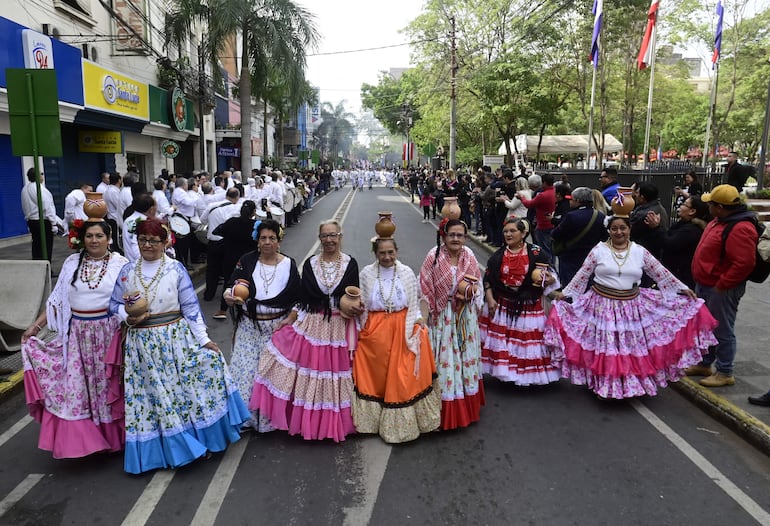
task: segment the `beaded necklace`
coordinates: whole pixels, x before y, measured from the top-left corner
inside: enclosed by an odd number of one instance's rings
[[[105,255],[99,258],[92,258],[86,255],[81,265],[79,276],[81,281],[86,284],[89,290],[94,290],[98,288],[107,272],[109,261],[109,251]],[[89,263],[92,261],[98,261],[101,260],[101,264],[93,266]]]
[[[141,256],[136,264],[135,275],[138,279],[139,283],[144,290],[144,296],[146,299],[149,307],[157,294],[157,285],[159,284],[159,280],[162,275],[166,263],[166,259],[165,255],[162,255],[160,265],[152,279],[147,284],[144,280],[142,265],[144,260]]]
[[[318,277],[330,294],[338,278],[341,267],[341,263],[342,259],[341,254],[338,254],[334,262],[327,262],[323,261],[322,256],[318,255],[318,264],[317,273]]]
[[[609,239],[607,242],[607,245],[610,249],[610,251],[613,256],[613,260],[618,267],[618,271],[617,275],[620,276],[622,275],[622,268],[626,263],[629,259],[630,253],[630,243],[624,248],[622,253],[617,252]]]
[[[376,277],[378,288],[378,294],[384,305],[388,313],[392,313],[394,306],[392,299],[396,288],[396,268],[397,262],[394,262],[393,269],[393,277],[389,293],[387,297],[385,297],[381,276],[381,267],[379,263],[377,265],[377,273]]]

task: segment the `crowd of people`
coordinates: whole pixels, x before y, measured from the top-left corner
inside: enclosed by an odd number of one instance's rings
[[[44,310],[23,335],[25,391],[31,414],[41,423],[39,447],[62,459],[124,449],[127,473],[177,467],[222,450],[249,429],[259,433],[280,430],[308,439],[342,441],[353,433],[377,434],[389,444],[411,441],[428,432],[468,427],[480,419],[485,402],[484,376],[522,386],[551,384],[563,378],[586,387],[604,400],[650,395],[685,375],[702,377],[703,386],[718,387],[734,384],[735,316],[753,262],[759,227],[734,186],[725,183],[705,194],[692,173],[681,190],[676,222],[670,226],[654,186],[640,181],[630,189],[621,188],[612,169],[601,172],[600,189],[570,188],[566,179],[556,184],[552,175],[518,174],[502,167],[497,178],[484,169],[474,181],[450,171],[437,177],[402,174],[403,183],[428,217],[435,213],[442,198],[457,198],[459,217],[444,217],[438,225],[436,245],[427,252],[418,274],[399,260],[397,240],[381,233],[372,241],[373,263],[360,268],[355,258],[343,251],[344,228],[335,219],[321,222],[318,229],[320,251],[299,265],[280,250],[289,214],[270,214],[272,187],[281,185],[284,174],[273,172],[274,181],[248,181],[250,200],[243,185],[216,182],[224,199],[199,207],[184,200],[210,181],[159,178],[154,195],[142,191],[133,196],[130,213],[118,223],[105,192],[107,219],[81,217],[70,244],[79,251],[68,258]],[[216,299],[218,278],[225,278],[218,315],[233,317],[232,357],[229,366],[210,337],[171,222],[160,220],[185,210],[207,224],[209,266],[204,300]],[[473,222],[495,248],[484,270],[467,243]],[[45,324],[56,333],[50,342],[36,337]],[[123,256],[115,249],[115,229],[122,229]],[[175,184],[170,200],[163,201],[169,183]]]

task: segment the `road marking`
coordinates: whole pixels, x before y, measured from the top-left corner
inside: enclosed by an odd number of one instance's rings
[[[194,289],[194,291],[196,294],[197,295],[204,291],[206,287],[206,285],[205,283],[201,285]]]
[[[388,463],[393,446],[386,444],[378,437],[368,437],[359,441],[359,454],[363,470],[362,481],[360,485],[364,490],[364,494],[361,500],[356,506],[343,508],[343,526],[356,526],[369,524],[372,516],[379,491]]]
[[[30,474],[20,483],[0,501],[0,518],[30,491],[45,475],[41,474]]]
[[[630,404],[637,412],[664,436],[721,489],[759,523],[765,525],[770,524],[770,513],[766,512],[762,507],[744,492],[694,448],[649,409],[637,400],[631,400]]]
[[[209,526],[214,524],[245,451],[249,441],[246,436],[234,444],[230,445],[211,480],[205,493],[190,524],[194,526]]]
[[[170,470],[159,470],[155,474],[123,521],[121,526],[144,526],[147,522],[170,483],[174,477],[176,471]]]
[[[18,433],[31,422],[34,420],[30,415],[26,415],[23,417],[1,435],[0,436],[0,447],[1,447]]]

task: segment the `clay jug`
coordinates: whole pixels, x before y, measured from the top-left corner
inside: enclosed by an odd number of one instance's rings
[[[234,284],[231,291],[232,295],[236,298],[236,302],[243,304],[248,299],[250,295],[249,286],[249,281],[242,279],[237,279]]]
[[[353,286],[347,286],[345,289],[345,295],[342,296],[340,300],[340,314],[343,319],[350,319],[355,317],[351,309],[355,307],[360,307],[361,303],[361,292],[360,288]]]
[[[478,278],[474,276],[466,274],[460,282],[458,283],[455,298],[462,301],[469,301],[476,293]]]
[[[379,239],[390,239],[396,230],[396,226],[392,220],[392,212],[388,211],[384,211],[379,213],[378,211],[379,219],[375,225],[375,231]]]
[[[125,298],[125,310],[128,315],[135,318],[140,316],[148,311],[148,304],[146,298],[142,296],[140,292],[134,291],[127,294]]]
[[[549,265],[546,263],[537,263],[535,268],[531,274],[531,278],[534,286],[539,288],[544,286],[547,279],[549,275]]]
[[[89,221],[103,221],[103,219],[107,213],[107,207],[106,203],[103,199],[103,194],[98,192],[85,192],[86,200],[83,205],[83,209],[87,216]]]
[[[635,205],[635,201],[632,197],[632,192],[631,188],[623,187],[618,187],[618,193],[611,201],[611,206],[614,216],[621,217],[628,217]]]
[[[449,219],[459,219],[461,215],[461,210],[457,202],[457,197],[444,197],[444,205],[441,210],[442,216]]]

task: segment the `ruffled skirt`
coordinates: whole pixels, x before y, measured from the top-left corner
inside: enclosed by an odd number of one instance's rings
[[[625,300],[608,298],[591,290],[575,299],[573,305],[561,300],[555,302],[548,318],[544,335],[546,345],[555,352],[563,349],[562,375],[574,384],[586,385],[600,397],[618,399],[657,394],[657,389],[681,378],[683,369],[700,362],[708,347],[717,343],[712,331],[718,324],[706,307],[702,299],[693,300],[684,296],[664,297],[660,291],[642,288],[636,298]]]
[[[223,356],[198,344],[185,320],[181,319],[170,324],[149,328],[127,330],[125,342],[125,368],[124,375],[126,439],[125,470],[133,474],[159,468],[173,468],[187,464],[211,451],[219,452],[240,438],[240,426],[251,417],[230,375]]]
[[[70,325],[70,331],[66,358],[60,339],[47,343],[34,337],[29,339],[22,347],[22,358],[24,366],[24,388],[29,412],[41,425],[38,448],[53,452],[54,458],[78,458],[102,451],[116,452],[123,449],[124,441],[123,423],[121,419],[113,419],[108,402],[108,380],[104,358],[113,336],[120,324],[115,316],[87,320],[72,318]]]
[[[440,424],[441,400],[436,380],[436,369],[427,332],[418,325],[414,325],[414,332],[420,331],[419,363],[416,355],[408,348],[405,335],[407,309],[395,313],[369,312],[365,326],[361,331],[353,362],[353,376],[355,387],[352,410],[356,430],[360,433],[378,433],[386,443],[400,443],[417,439],[420,434],[436,430]]]
[[[351,411],[353,392],[350,351],[347,336],[347,325],[356,322],[341,318],[336,310],[329,319],[324,319],[323,313],[301,313],[297,321],[274,332],[273,337],[261,355],[249,406],[250,410],[257,410],[267,417],[275,428],[288,431],[292,435],[300,435],[307,440],[321,440],[329,438],[336,442],[343,441],[347,435],[355,432]]]
[[[479,320],[482,348],[481,353],[483,373],[492,375],[502,381],[524,386],[531,385],[542,385],[557,381],[561,378],[560,363],[562,356],[560,348],[547,348],[543,339],[546,317],[540,298],[535,304],[525,307],[518,316],[509,316],[509,306],[502,298],[491,321],[486,304]]]
[[[485,404],[480,355],[480,336],[477,315],[473,306],[464,305],[459,312],[454,312],[451,300],[430,327],[430,340],[436,364],[442,401],[441,418],[441,428],[447,430],[467,426],[480,419],[480,408]]]

